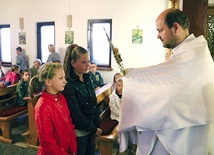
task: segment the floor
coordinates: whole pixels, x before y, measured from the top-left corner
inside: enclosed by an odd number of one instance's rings
[[[12,123],[12,134],[13,144],[8,144],[0,142],[0,155],[35,155],[37,154],[37,150],[27,148],[27,144],[24,138],[20,135],[28,130],[28,119],[27,114],[25,115],[20,117]],[[117,155],[118,147],[118,145],[116,144],[114,144],[113,155]],[[94,155],[100,155],[99,150],[96,150],[96,154]],[[1,136],[1,132],[0,134]]]

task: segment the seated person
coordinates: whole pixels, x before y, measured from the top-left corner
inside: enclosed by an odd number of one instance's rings
[[[122,78],[118,78],[116,81],[115,86],[115,88],[109,96],[109,105],[111,112],[111,116],[110,114],[111,119],[116,120],[119,122],[119,116],[121,104],[122,92],[123,87],[123,83]]]
[[[103,86],[104,84],[103,78],[102,77],[100,73],[98,72],[97,71],[97,67],[96,63],[92,62],[91,62],[89,66],[89,71],[88,73],[90,74],[90,78],[92,82],[92,87],[93,85],[94,90],[96,90]]]
[[[38,71],[40,67],[42,64],[41,60],[40,59],[36,59],[33,63],[34,63],[32,67],[30,68],[31,76],[32,78],[33,76],[38,74]]]
[[[113,83],[111,87],[111,91],[115,90],[114,85],[115,87],[116,81],[117,79],[122,77],[122,74],[119,72],[118,72],[114,74],[113,79]]]
[[[30,70],[26,69],[24,69],[21,74],[22,78],[21,76],[22,79],[20,80],[19,81],[16,88],[17,98],[17,103],[21,106],[25,106],[27,105],[27,101],[22,99],[27,96],[28,96],[28,87],[29,81],[31,77],[31,75]]]
[[[122,102],[121,101],[122,98],[123,84],[122,78],[118,78],[115,83],[115,86],[113,91],[109,96],[109,105],[111,113],[110,117],[111,117],[112,120],[117,120],[119,123],[120,111]],[[137,140],[136,135],[136,131],[130,131],[127,133],[129,138],[128,145],[128,149],[122,154],[134,155],[136,152],[136,147]],[[118,134],[118,142],[120,138]]]
[[[0,87],[4,87],[10,85],[18,83],[20,79],[20,72],[19,74],[20,70],[20,67],[17,65],[12,65],[11,68],[11,70],[6,73],[6,77],[5,80],[0,82]]]

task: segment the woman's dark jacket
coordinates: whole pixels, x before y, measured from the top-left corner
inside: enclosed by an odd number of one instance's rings
[[[75,126],[75,129],[80,130],[85,130],[90,132],[95,133],[100,124],[100,111],[97,102],[96,96],[93,88],[92,87],[91,81],[89,77],[90,76],[88,73],[83,75],[84,82],[80,81],[78,76],[73,72],[71,76],[72,79],[67,78],[67,84],[63,92],[62,92],[66,98],[73,122]]]

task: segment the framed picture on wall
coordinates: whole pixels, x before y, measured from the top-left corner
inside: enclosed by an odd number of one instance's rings
[[[143,40],[142,36],[143,34],[143,30],[141,29],[133,29],[132,32],[132,43],[135,44],[142,44],[142,40]]]
[[[65,44],[73,44],[74,40],[74,31],[65,31]]]
[[[26,33],[24,32],[20,32],[19,35],[19,44],[26,44]]]

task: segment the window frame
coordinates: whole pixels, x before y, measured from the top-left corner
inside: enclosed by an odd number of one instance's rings
[[[110,24],[110,28],[109,35],[110,40],[112,40],[112,19],[89,19],[88,22],[88,40],[87,38],[88,43],[87,46],[89,52],[90,50],[90,59],[91,61],[95,60],[93,58],[94,51],[93,53],[93,39],[94,41],[93,36],[93,24],[103,24],[101,23],[106,24],[104,23],[109,24]],[[112,56],[111,47],[109,43],[109,60],[108,65],[104,65],[98,64],[97,65],[98,70],[112,70],[111,65],[111,54]],[[106,37],[106,41],[108,41],[107,39]]]
[[[10,67],[12,64],[12,56],[11,58],[11,62],[5,62],[1,60],[2,62],[2,66],[6,67]],[[0,33],[0,59],[2,59],[2,50],[1,41],[2,37],[1,36],[1,31]],[[5,28],[10,28],[10,24],[2,24],[1,26],[0,24],[0,29]],[[12,51],[9,52],[11,52],[11,57],[12,55]],[[10,49],[12,50],[12,48]],[[11,40],[10,41],[11,43]]]
[[[49,21],[51,22],[37,22],[37,58],[39,58],[42,62],[42,55],[41,51],[42,53],[41,49],[42,45],[41,47],[41,27],[44,26],[54,26],[54,46],[55,44],[55,22],[53,21]]]

